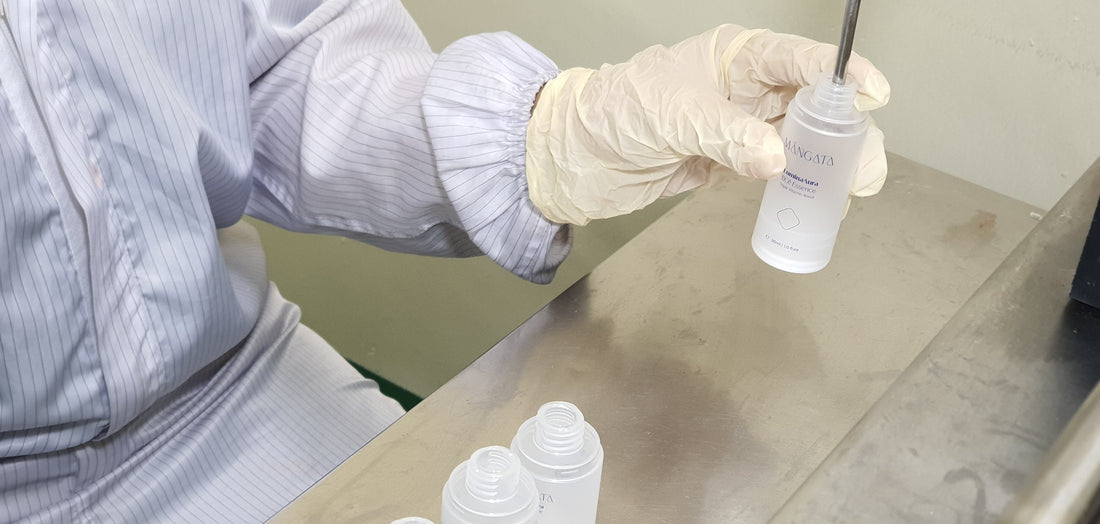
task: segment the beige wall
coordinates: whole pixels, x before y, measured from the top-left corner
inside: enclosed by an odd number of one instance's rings
[[[1100,3],[1095,0],[1038,1],[952,0],[870,0],[863,2],[855,49],[873,60],[893,82],[893,102],[874,115],[887,134],[887,146],[893,152],[1040,207],[1049,208],[1100,153]],[[653,43],[672,43],[724,21],[797,33],[832,42],[837,40],[844,1],[742,0],[699,0],[691,2],[660,0],[408,0],[404,2],[437,49],[464,35],[482,31],[509,30],[528,40],[564,66],[593,66],[622,60]]]

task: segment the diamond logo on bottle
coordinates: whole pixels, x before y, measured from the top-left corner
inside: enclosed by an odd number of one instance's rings
[[[794,210],[790,208],[786,208],[776,213],[781,227],[785,230],[790,230],[796,227],[800,224],[800,220]]]

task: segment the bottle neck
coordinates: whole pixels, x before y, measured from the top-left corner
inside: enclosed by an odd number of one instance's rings
[[[861,130],[865,126],[866,114],[855,109],[855,103],[858,87],[853,81],[840,85],[833,83],[831,75],[822,74],[816,82],[799,90],[787,113],[788,118],[805,121],[810,127],[834,133],[847,134]]]
[[[535,430],[534,439],[537,446],[551,453],[558,454],[571,454],[580,451],[584,443],[584,431],[586,426],[582,413],[575,405],[565,402],[550,402],[540,408],[535,419]]]
[[[815,85],[812,96],[812,103],[817,107],[830,113],[838,113],[852,111],[858,88],[857,84],[850,82],[843,84],[836,84],[829,75],[822,75]]]
[[[506,448],[498,446],[492,446],[480,449],[473,454],[467,463],[465,479],[466,489],[476,498],[488,501],[493,501],[507,499],[513,497],[519,489],[520,481],[520,464],[518,459]]]

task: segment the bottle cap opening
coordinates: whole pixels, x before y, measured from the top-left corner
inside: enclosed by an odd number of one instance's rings
[[[585,422],[582,412],[574,405],[568,402],[554,401],[543,405],[537,412],[535,426],[535,442],[537,446],[552,453],[563,454],[575,453],[583,447],[584,441]]]
[[[477,498],[488,501],[506,499],[513,496],[519,488],[520,480],[520,463],[513,453],[506,448],[499,446],[491,446],[480,449],[473,453],[467,464],[465,483],[469,492]]]

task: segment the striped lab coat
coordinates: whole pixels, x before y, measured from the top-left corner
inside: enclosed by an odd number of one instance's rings
[[[245,213],[293,231],[339,234],[401,252],[443,256],[487,255],[508,270],[534,282],[548,282],[569,249],[568,230],[543,218],[528,200],[523,168],[525,128],[536,91],[559,70],[550,60],[511,34],[484,34],[462,39],[434,55],[399,0],[0,0],[0,521],[97,522],[103,521],[246,522],[267,518],[401,415],[400,407],[353,373],[319,337],[298,323],[297,309],[269,285],[255,231],[236,225]]]

